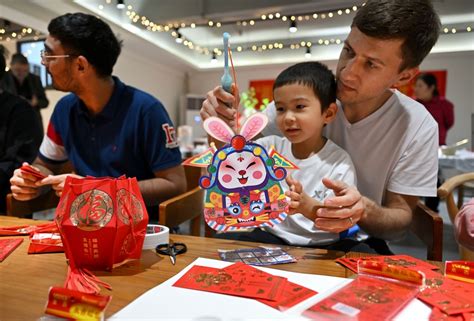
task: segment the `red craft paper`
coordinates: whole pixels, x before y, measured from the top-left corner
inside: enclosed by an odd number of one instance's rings
[[[30,242],[28,250],[28,254],[51,253],[65,252],[63,247],[60,232],[55,233],[33,233],[30,237]]]
[[[23,238],[12,238],[10,239],[0,239],[0,262],[1,262],[7,257],[23,242]]]
[[[1,227],[0,230],[0,236],[11,236],[24,235],[28,235],[36,231],[39,232],[57,232],[58,230],[56,223],[52,222],[51,223],[47,223],[36,225],[25,225],[5,227]]]
[[[275,301],[266,300],[260,299],[258,301],[278,310],[284,311],[309,298],[319,293],[315,291],[289,281],[287,281],[279,298]]]
[[[313,320],[339,320],[343,321],[350,320],[378,321],[389,320],[397,313],[411,300],[415,297],[418,291],[418,287],[408,286],[402,283],[387,281],[380,278],[359,275],[355,280],[325,299],[314,305],[304,312],[304,315],[309,317]]]
[[[219,269],[208,267],[195,265],[172,286],[230,295],[258,299],[275,300],[276,297],[281,294],[282,287],[287,280],[284,278],[273,276],[262,279],[260,275],[256,276],[254,275],[250,276],[234,275],[224,269]]]
[[[474,312],[474,285],[467,283],[449,279],[439,274],[434,274],[427,277],[426,282],[426,287],[418,294],[418,298],[431,306],[439,308],[441,311],[447,314],[452,315],[468,312]]]
[[[41,180],[47,177],[46,176],[40,172],[36,170],[30,165],[22,165],[20,168],[22,172],[28,173],[29,174],[40,180]]]
[[[390,256],[377,256],[354,258],[342,258],[336,259],[336,262],[341,264],[348,268],[355,273],[358,273],[357,269],[357,265],[358,261],[371,261],[383,263],[398,266],[404,267],[413,270],[435,270],[440,269],[436,266],[428,263],[416,258],[412,257],[408,255],[392,255]]]

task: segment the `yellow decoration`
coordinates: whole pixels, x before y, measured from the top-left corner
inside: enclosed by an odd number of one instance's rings
[[[254,154],[254,155],[258,156],[262,153],[262,149],[260,147],[256,147],[253,152]]]
[[[225,152],[221,151],[220,151],[217,156],[220,160],[224,160],[226,157],[226,156]]]

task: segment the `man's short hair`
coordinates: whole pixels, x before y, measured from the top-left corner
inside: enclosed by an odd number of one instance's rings
[[[438,38],[441,26],[439,18],[432,5],[430,0],[368,0],[357,12],[351,27],[357,27],[361,32],[370,37],[387,40],[390,39],[401,39],[404,41],[402,45],[402,62],[400,69],[412,68],[420,65],[423,60],[431,50]]]
[[[274,83],[273,90],[286,85],[297,84],[306,86],[312,89],[315,95],[319,99],[321,106],[321,110],[323,111],[328,108],[330,104],[336,102],[336,83],[334,75],[331,70],[329,70],[327,66],[318,62],[302,62],[289,67],[280,73]]]
[[[28,60],[23,54],[19,53],[16,53],[12,55],[11,61],[10,63],[11,65],[16,64],[20,64],[25,65],[29,64]]]
[[[82,13],[66,14],[55,18],[48,24],[48,30],[51,36],[60,40],[66,51],[66,54],[81,55],[85,57],[91,65],[93,65],[96,71],[99,76],[111,76],[113,68],[121,51],[121,44],[112,31],[109,25],[100,19],[92,15]]]

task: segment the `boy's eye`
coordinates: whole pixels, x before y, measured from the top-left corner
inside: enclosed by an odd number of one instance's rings
[[[279,112],[283,112],[284,110],[284,108],[282,107],[276,107],[276,111]]]
[[[296,109],[301,109],[305,108],[305,106],[300,104],[296,106]]]

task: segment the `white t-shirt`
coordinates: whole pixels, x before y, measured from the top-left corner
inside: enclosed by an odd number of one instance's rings
[[[264,147],[268,150],[273,145],[277,151],[299,167],[299,169],[289,171],[293,178],[301,182],[304,191],[313,198],[321,202],[326,198],[333,195],[333,191],[325,187],[322,182],[322,178],[326,177],[337,180],[343,181],[352,186],[356,185],[356,178],[354,166],[348,154],[329,139],[324,146],[318,153],[313,155],[306,159],[298,159],[293,156],[291,148],[291,143],[286,138],[277,136],[269,136],[258,139],[256,142]],[[314,221],[308,219],[301,214],[295,214],[287,217],[284,221],[272,228],[264,228],[269,232],[283,239],[293,245],[304,245],[327,244],[339,240],[339,234],[331,233],[319,230],[314,225]],[[280,182],[284,191],[288,190],[288,186],[284,180]]]
[[[325,136],[332,140],[346,151],[351,157],[356,169],[358,180],[357,186],[361,194],[371,199],[380,205],[384,204],[385,190],[404,195],[423,196],[436,196],[436,188],[438,165],[438,125],[423,105],[401,93],[397,90],[393,90],[393,95],[376,111],[365,118],[353,124],[348,122],[343,111],[343,107],[338,101],[338,112],[335,120],[325,128]],[[276,111],[273,103],[267,107],[266,112],[271,122],[263,133],[267,134],[271,133],[275,134],[275,125]]]

